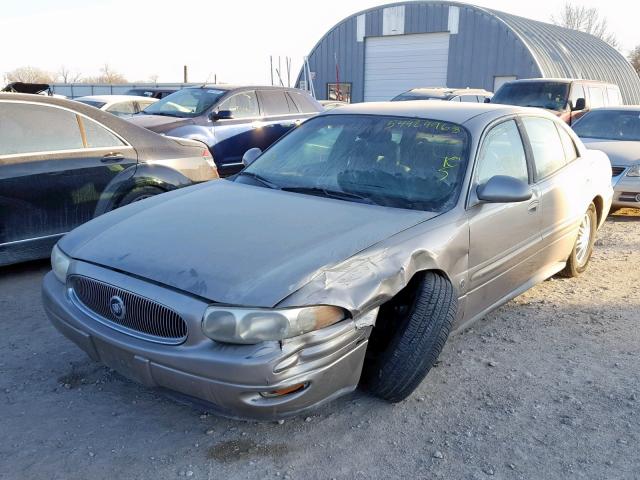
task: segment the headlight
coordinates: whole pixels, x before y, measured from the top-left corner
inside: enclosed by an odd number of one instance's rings
[[[51,255],[51,261],[52,269],[55,275],[61,282],[66,283],[67,272],[72,258],[69,257],[60,250],[56,244],[53,248]]]
[[[627,171],[626,176],[633,177],[640,177],[640,164],[637,164],[633,166]]]
[[[330,306],[318,306],[282,309],[260,309],[211,306],[205,312],[202,323],[202,328],[205,335],[214,340],[227,343],[244,344],[254,344],[264,341],[270,341],[281,340],[299,335],[331,325],[343,320],[347,316],[344,310],[338,307]]]

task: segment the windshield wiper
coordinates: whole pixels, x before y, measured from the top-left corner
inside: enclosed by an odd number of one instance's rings
[[[280,186],[263,177],[262,176],[252,172],[248,171],[242,171],[237,174],[240,176],[247,176],[256,180],[269,188],[273,189],[277,189],[280,190],[281,188]]]
[[[364,203],[372,205],[379,205],[369,198],[358,194],[348,192],[331,190],[318,187],[282,187],[280,190],[290,192],[317,195],[333,198],[344,200],[356,201],[360,203]]]

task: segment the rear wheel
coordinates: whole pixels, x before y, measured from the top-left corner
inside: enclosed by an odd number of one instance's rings
[[[157,187],[147,186],[137,187],[132,190],[123,197],[118,206],[123,206],[163,193],[165,191]]]
[[[456,314],[457,298],[454,288],[445,277],[435,272],[426,272],[412,279],[409,285],[392,300],[381,307],[377,324],[372,333],[363,374],[363,382],[373,394],[391,402],[399,402],[408,397],[422,381],[436,361],[446,341]]]
[[[597,227],[597,215],[595,205],[591,203],[582,218],[578,229],[578,233],[575,244],[568,259],[565,267],[560,273],[561,276],[568,277],[576,277],[586,270],[593,251]]]

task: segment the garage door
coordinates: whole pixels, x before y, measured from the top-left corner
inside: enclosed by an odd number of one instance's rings
[[[388,100],[403,92],[416,87],[446,87],[448,60],[449,33],[432,33],[428,34],[398,35],[379,37],[367,37],[365,41],[365,80],[364,97],[365,101],[383,101]]]

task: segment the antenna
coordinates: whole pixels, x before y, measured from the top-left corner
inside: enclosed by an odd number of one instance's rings
[[[205,82],[201,85],[201,88],[205,87],[206,85],[209,81],[213,72],[210,72],[206,78]]]

